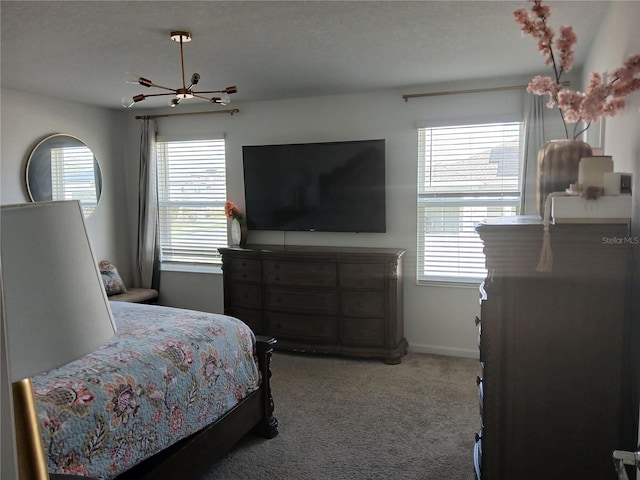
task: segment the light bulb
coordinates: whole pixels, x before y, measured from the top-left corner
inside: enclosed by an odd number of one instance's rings
[[[122,97],[122,106],[126,108],[128,108],[132,107],[135,102],[132,97]]]
[[[230,96],[224,93],[218,97],[214,97],[209,100],[213,103],[217,103],[222,105],[226,105],[230,103]]]
[[[125,75],[125,80],[127,83],[134,84],[139,84],[139,81],[141,77],[138,75],[133,73],[127,72]]]
[[[127,72],[125,75],[125,81],[128,83],[133,84],[137,84],[149,87],[153,86],[153,82],[150,80],[140,76],[136,74],[134,74]]]

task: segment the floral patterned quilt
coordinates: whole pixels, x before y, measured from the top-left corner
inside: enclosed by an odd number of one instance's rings
[[[254,355],[255,339],[251,330],[241,320],[222,315],[159,306],[128,303],[109,302],[119,331],[108,344],[78,360],[33,378],[33,382],[43,441],[51,473],[75,474],[110,479],[164,448],[210,424],[259,387],[260,378]]]

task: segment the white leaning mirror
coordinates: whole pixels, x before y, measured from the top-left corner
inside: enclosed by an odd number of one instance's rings
[[[34,148],[28,158],[26,169],[26,183],[30,199],[35,202],[58,200],[79,200],[86,218],[96,209],[101,194],[102,186],[101,172],[97,159],[89,148],[78,138],[63,134],[54,134],[43,139]]]

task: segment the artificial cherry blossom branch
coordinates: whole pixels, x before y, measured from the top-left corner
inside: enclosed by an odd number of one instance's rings
[[[625,107],[625,97],[634,91],[640,90],[640,54],[630,56],[621,67],[614,71],[610,82],[605,82],[599,72],[591,72],[590,79],[585,92],[581,92],[567,89],[561,83],[562,74],[571,70],[574,60],[574,48],[577,38],[571,26],[561,26],[557,39],[552,28],[548,25],[547,20],[550,15],[550,7],[542,4],[542,0],[533,0],[534,5],[531,9],[531,14],[524,8],[516,10],[514,14],[517,23],[521,24],[521,32],[538,40],[537,49],[546,56],[545,63],[552,65],[554,77],[536,75],[527,87],[527,91],[539,95],[549,95],[547,107],[552,108],[557,105],[562,119],[567,138],[569,138],[567,123],[575,123],[573,134],[574,139],[587,130],[591,124],[602,116],[614,116]],[[581,121],[587,126],[578,131],[577,123]]]

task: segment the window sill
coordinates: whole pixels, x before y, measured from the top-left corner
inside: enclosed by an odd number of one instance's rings
[[[419,286],[434,287],[438,287],[461,288],[472,289],[477,290],[480,286],[484,280],[452,281],[446,280],[417,280],[415,284]]]
[[[222,269],[221,265],[205,264],[188,264],[166,263],[162,263],[160,267],[160,271],[166,271],[188,273],[222,274]]]

